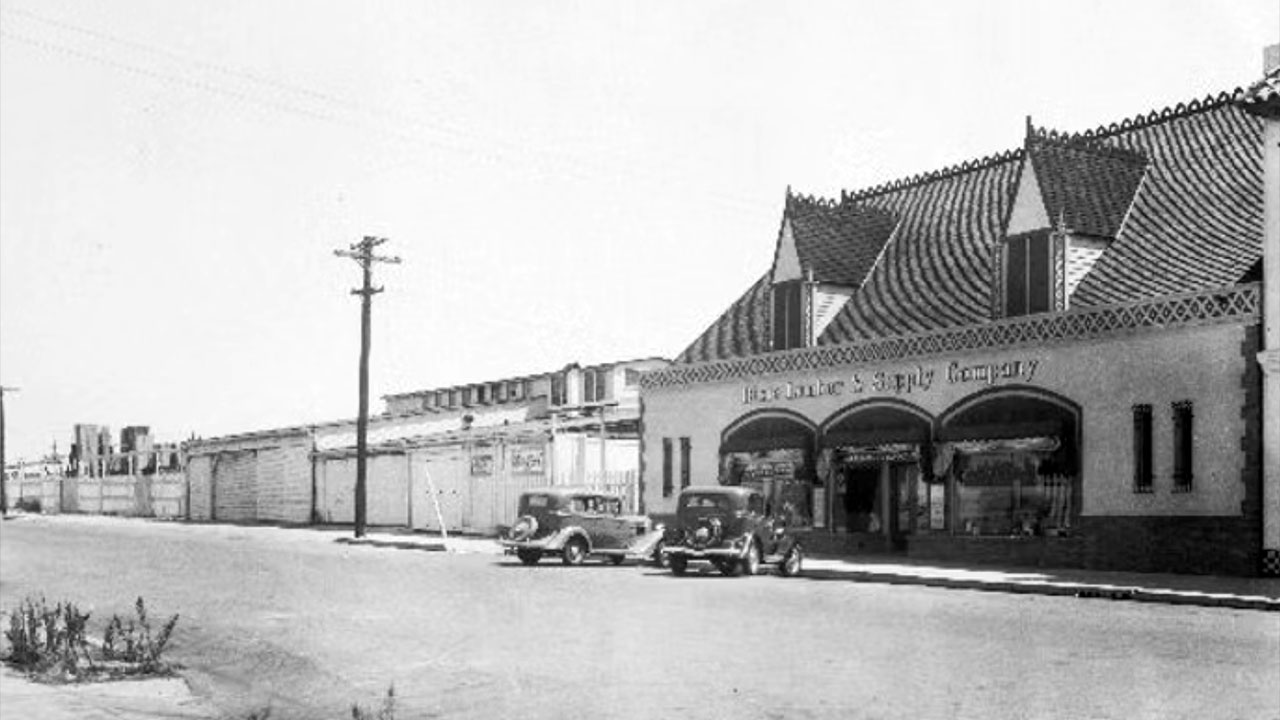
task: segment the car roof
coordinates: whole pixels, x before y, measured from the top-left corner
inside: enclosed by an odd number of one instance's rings
[[[531,488],[523,491],[521,495],[550,495],[559,497],[570,498],[590,496],[621,499],[617,493],[601,490],[579,487],[554,486],[556,487]]]
[[[710,495],[720,495],[741,497],[751,494],[759,494],[759,491],[751,488],[736,486],[720,486],[691,486],[681,491],[681,495],[689,494]]]

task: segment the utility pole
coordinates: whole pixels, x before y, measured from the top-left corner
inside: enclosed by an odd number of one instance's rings
[[[10,392],[16,392],[20,388],[0,386],[0,515],[7,516],[9,511],[6,476],[4,471],[6,467],[5,440],[4,395]]]
[[[368,410],[368,369],[371,339],[371,304],[372,296],[383,291],[381,287],[372,287],[372,265],[376,262],[396,264],[402,262],[399,257],[373,255],[374,248],[386,242],[387,238],[365,236],[362,241],[351,245],[349,250],[334,250],[335,255],[354,259],[362,267],[363,283],[361,288],[352,290],[351,294],[362,295],[361,322],[361,348],[359,368],[359,409],[357,423],[357,474],[355,492],[355,523],[354,534],[358,539],[366,534],[367,507],[367,461],[366,457]]]

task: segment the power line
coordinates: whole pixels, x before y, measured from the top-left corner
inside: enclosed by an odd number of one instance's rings
[[[0,35],[43,49],[96,63],[124,72],[182,85],[238,101],[316,120],[379,133],[401,143],[461,153],[475,159],[500,162],[505,158],[524,156],[542,163],[553,162],[560,165],[556,172],[590,181],[604,175],[615,175],[667,187],[686,184],[677,177],[637,171],[635,165],[625,165],[630,172],[619,172],[617,165],[604,165],[569,154],[543,150],[529,144],[492,137],[485,138],[467,131],[409,115],[357,103],[345,98],[253,72],[181,54],[171,50],[18,8],[0,7],[0,11],[29,21],[211,71],[240,83],[241,87],[227,88],[224,83],[193,79],[187,76],[140,66],[66,44],[0,29]],[[774,209],[765,210],[744,198],[703,187],[694,188],[697,195],[746,214],[774,214]],[[262,87],[285,91],[328,107],[324,110],[306,108],[294,103],[264,97],[260,91]],[[371,120],[409,125],[408,130],[352,120],[349,115],[363,116]],[[380,173],[408,162],[399,161],[388,165],[375,166],[371,172]],[[488,147],[467,147],[465,143]]]

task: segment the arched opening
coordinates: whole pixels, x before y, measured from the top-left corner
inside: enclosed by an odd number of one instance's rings
[[[959,402],[939,418],[934,473],[945,478],[954,495],[947,524],[954,533],[983,536],[1069,535],[1080,511],[1080,410],[1077,404],[1061,396],[1035,388],[1017,387],[986,391]]]
[[[814,502],[814,454],[816,427],[810,420],[796,413],[782,410],[762,410],[741,417],[724,430],[721,437],[719,482],[723,485],[740,485],[756,488],[763,493],[773,509],[791,526],[803,527],[812,525]]]
[[[927,412],[909,403],[891,399],[877,399],[847,406],[834,414],[821,426],[817,466],[825,491],[823,512],[825,523],[833,532],[879,536],[895,545],[901,544],[903,536],[929,524],[931,498],[929,463],[931,452],[933,420]]]

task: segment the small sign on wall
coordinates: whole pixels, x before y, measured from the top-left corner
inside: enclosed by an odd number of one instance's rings
[[[484,454],[482,455],[473,455],[471,458],[471,476],[492,476],[494,467],[494,459],[492,454]]]
[[[544,467],[544,452],[542,448],[524,447],[510,448],[509,457],[512,472],[523,474],[542,474]]]

